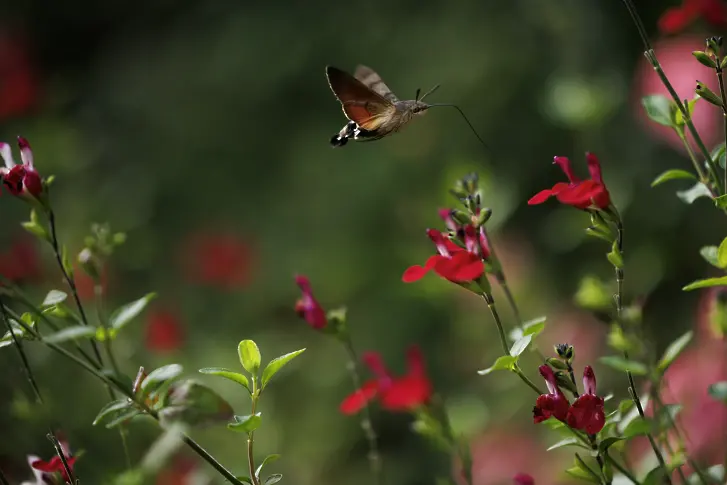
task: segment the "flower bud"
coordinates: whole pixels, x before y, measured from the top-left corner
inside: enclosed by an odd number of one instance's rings
[[[575,355],[574,353],[574,349],[572,345],[566,343],[562,343],[555,346],[555,350],[558,356],[562,359],[569,363],[573,360]]]
[[[488,208],[482,208],[473,221],[474,225],[478,228],[483,225],[489,220],[492,215],[492,209]]]
[[[724,104],[722,99],[715,93],[701,82],[697,80],[697,85],[695,89],[695,93],[709,103],[724,109]]]
[[[714,57],[713,53],[709,49],[707,52],[701,51],[692,51],[693,56],[697,59],[697,61],[706,66],[714,69],[717,65],[713,57]]]
[[[567,366],[564,362],[559,359],[554,357],[549,357],[551,358],[546,359],[546,363],[552,367],[559,370],[567,370]]]
[[[450,212],[451,217],[453,218],[456,223],[462,225],[466,225],[470,223],[470,216],[466,213],[462,211],[455,209]]]
[[[78,255],[78,261],[83,269],[94,281],[94,282],[98,282],[100,278],[100,273],[97,259],[91,249],[87,247],[82,250]]]

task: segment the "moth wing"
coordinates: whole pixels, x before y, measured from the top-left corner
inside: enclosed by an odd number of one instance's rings
[[[327,66],[326,72],[330,87],[334,94],[341,103],[344,112],[349,119],[355,122],[363,129],[371,131],[379,127],[395,113],[396,109],[393,103],[377,92],[365,85],[359,80],[344,71],[332,66]]]
[[[358,65],[354,73],[354,77],[360,81],[365,85],[393,103],[397,102],[398,99],[388,86],[384,83],[382,79],[374,70],[367,66],[363,65]]]

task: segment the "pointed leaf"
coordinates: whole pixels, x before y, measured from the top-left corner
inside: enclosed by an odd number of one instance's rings
[[[621,253],[618,247],[618,242],[616,239],[613,243],[612,250],[607,254],[607,258],[610,263],[616,268],[623,268],[623,258]]]
[[[651,424],[647,421],[640,417],[638,417],[629,423],[626,427],[623,432],[623,439],[629,439],[635,436],[645,435],[651,431]]]
[[[546,451],[551,451],[555,449],[561,448],[563,447],[576,445],[577,446],[581,446],[577,438],[570,437],[572,438],[566,438],[548,447]]]
[[[133,404],[127,399],[126,398],[113,401],[105,405],[99,412],[91,425],[96,426],[101,420],[110,414],[131,407]]]
[[[143,414],[140,410],[136,408],[130,408],[130,409],[117,415],[113,420],[106,424],[106,428],[109,429],[113,428],[125,423],[133,418],[138,415]]]
[[[236,422],[234,423],[230,423],[226,426],[233,431],[249,433],[257,429],[261,425],[262,421],[260,415],[262,414],[259,412],[253,415],[239,416],[235,415],[234,418]]]
[[[281,454],[270,454],[272,455],[268,455],[258,467],[255,473],[256,477],[260,478],[259,477],[261,471],[265,465],[272,463],[276,461],[280,458]]]
[[[248,476],[242,475],[238,475],[240,476],[236,476],[237,479],[245,483],[252,485],[252,481]]]
[[[653,121],[662,125],[672,127],[674,126],[674,119],[673,114],[675,110],[676,106],[673,106],[673,102],[664,96],[662,95],[650,95],[642,98],[642,105],[644,106],[647,116]]]
[[[621,437],[609,437],[604,439],[599,443],[599,449],[603,454],[609,448],[616,443],[625,439]]]
[[[717,251],[718,267],[723,268],[727,268],[727,238],[725,238],[720,244]]]
[[[518,359],[519,358],[515,356],[507,355],[498,358],[492,366],[486,369],[481,370],[477,371],[479,375],[486,375],[494,371],[499,370],[513,370],[514,366]]]
[[[264,389],[271,378],[284,366],[294,358],[296,357],[306,350],[305,348],[286,354],[276,358],[269,362],[269,363],[264,370],[262,375],[261,384],[262,389]]]
[[[695,200],[701,197],[711,197],[711,194],[708,188],[701,182],[697,182],[692,188],[682,191],[677,191],[676,194],[681,200],[688,204],[692,204]]]
[[[248,378],[244,375],[227,369],[215,367],[211,367],[209,368],[204,368],[199,370],[200,373],[219,376],[233,381],[244,386],[250,393],[251,390]]]
[[[142,382],[140,386],[142,390],[147,390],[149,386],[154,385],[168,381],[177,377],[182,373],[183,369],[181,365],[177,364],[170,364],[156,369],[149,374]]]
[[[115,329],[121,329],[144,310],[151,300],[156,297],[156,293],[150,293],[139,299],[122,306],[112,313],[109,319],[110,326]]]
[[[593,474],[586,471],[576,466],[572,467],[565,470],[565,472],[569,475],[577,479],[601,485],[601,480],[593,476]]]
[[[238,346],[238,354],[243,368],[255,376],[259,369],[261,361],[261,356],[258,347],[254,341],[250,340],[242,340]]]
[[[660,175],[651,183],[651,187],[654,187],[663,183],[670,180],[681,179],[690,179],[695,180],[696,178],[693,174],[685,170],[676,169],[672,169],[666,171]]]
[[[718,286],[727,286],[727,275],[722,277],[709,278],[695,281],[687,285],[682,288],[683,291],[689,291],[702,288]]]
[[[547,318],[545,316],[541,316],[523,323],[522,327],[523,329],[523,336],[531,335],[534,337],[541,333],[544,329]]]
[[[527,348],[531,342],[532,338],[532,335],[526,335],[516,341],[512,346],[510,350],[510,355],[516,357],[522,354]]]
[[[84,338],[92,339],[96,333],[96,329],[91,326],[80,325],[78,326],[67,327],[42,339],[46,342],[55,344],[77,339]]]
[[[718,268],[721,268],[718,255],[718,246],[705,246],[700,249],[700,255],[710,264]]]
[[[51,241],[50,237],[47,231],[43,226],[36,222],[28,221],[21,223],[22,227],[27,231],[40,239],[50,243]]]
[[[50,290],[40,307],[45,307],[55,305],[62,302],[66,300],[68,295],[64,292],[57,290]]]
[[[605,356],[598,359],[604,364],[617,370],[626,372],[629,371],[635,375],[645,375],[648,373],[648,369],[645,364],[631,360],[627,360],[618,356]]]
[[[687,346],[691,342],[693,335],[693,331],[689,331],[671,343],[664,353],[657,366],[658,370],[663,373]]]
[[[279,482],[282,478],[282,474],[274,474],[269,476],[265,479],[265,480],[263,485],[274,485],[274,484]]]
[[[71,264],[67,248],[64,244],[61,249],[61,263],[63,268],[67,275],[73,278],[74,270],[73,265]]]

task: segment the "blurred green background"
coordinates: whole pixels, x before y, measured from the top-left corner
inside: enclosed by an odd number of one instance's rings
[[[309,350],[279,375],[261,405],[264,423],[256,437],[258,453],[279,452],[283,458],[269,468],[294,484],[369,484],[365,443],[356,419],[339,415],[338,404],[351,389],[343,352],[334,341],[309,329],[292,311],[298,293],[292,275],[307,274],[321,303],[328,308],[346,304],[357,349],[380,351],[394,372],[403,372],[405,347],[416,342],[424,349],[431,378],[448,403],[455,427],[473,439],[477,484],[508,483],[514,471],[531,472],[539,483],[563,482],[557,472],[571,454],[544,451],[554,437],[531,423],[531,392],[509,375],[478,376],[500,353],[492,320],[481,300],[433,276],[410,286],[401,282],[402,271],[433,253],[424,228],[440,225],[436,210],[454,203],[446,189],[470,170],[480,173],[486,203],[495,213],[488,226],[525,318],[549,315],[549,329],[538,342],[543,349],[564,340],[580,345],[578,368],[594,362],[601,391],[625,395],[625,383],[594,361],[605,349],[606,323],[577,308],[572,301],[580,280],[589,273],[610,282],[612,274],[602,242],[585,239],[586,214],[552,203],[532,208],[525,203],[534,193],[564,178],[551,163],[553,155],[570,155],[578,173],[586,175],[584,151],[598,153],[609,189],[626,222],[626,297],[646,296],[645,321],[659,349],[693,324],[698,294],[681,293],[680,286],[711,271],[698,255],[700,246],[719,243],[725,232],[706,198],[687,206],[673,194],[680,182],[651,189],[650,180],[668,168],[690,169],[688,158],[638,120],[643,87],[638,73],[646,67],[640,42],[621,1],[479,1],[265,2],[134,0],[51,2],[29,0],[0,5],[0,94],[8,107],[0,120],[0,139],[12,142],[18,133],[30,140],[40,173],[57,175],[51,192],[62,240],[77,253],[92,222],[106,222],[129,237],[108,266],[108,309],[155,290],[160,294],[153,307],[176,313],[185,332],[180,350],[160,354],[144,347],[146,318],[139,318],[115,346],[125,372],[179,361],[190,377],[205,366],[237,367],[236,345],[242,338],[256,339],[266,360],[304,346]],[[28,479],[25,454],[52,455],[45,433],[49,424],[66,432],[74,448],[87,451],[76,467],[83,484],[103,483],[125,468],[117,433],[90,424],[108,396],[97,382],[37,345],[26,345],[47,403],[35,406],[15,353],[9,347],[0,352],[0,459],[11,478]],[[372,66],[400,98],[413,98],[416,89],[443,85],[430,101],[460,104],[492,151],[486,154],[453,109],[433,110],[399,134],[377,142],[332,150],[327,141],[346,121],[323,76],[326,63],[352,72],[359,62]],[[409,431],[410,417],[374,411],[388,483],[423,484],[448,474],[451,464]],[[224,287],[189,275],[214,250],[189,251],[189,242],[201,237],[213,241],[234,237],[246,255],[235,270],[244,276]],[[194,437],[236,473],[246,471],[243,437],[217,427],[194,432]],[[19,239],[28,208],[8,195],[1,197],[4,249]],[[43,271],[25,287],[38,300],[62,283],[48,248],[39,248]],[[144,421],[129,426],[134,460],[139,459],[159,431]],[[697,23],[683,41],[690,45],[671,72],[702,68],[688,55],[711,30]],[[231,401],[238,414],[246,414],[248,399],[231,383],[197,375]],[[670,2],[650,2],[641,8],[645,24],[657,39],[656,21]],[[515,320],[498,291],[494,294],[508,326]],[[526,372],[535,379],[537,360],[531,355]]]

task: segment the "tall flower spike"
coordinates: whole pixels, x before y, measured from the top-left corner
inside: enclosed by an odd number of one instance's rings
[[[569,402],[563,393],[558,387],[556,377],[552,368],[547,365],[541,365],[539,368],[540,375],[545,379],[549,393],[538,396],[533,412],[534,423],[539,423],[546,420],[552,416],[561,421],[565,421],[568,414]]]
[[[296,313],[308,323],[313,328],[317,330],[323,329],[328,324],[325,312],[313,295],[309,279],[305,276],[300,275],[295,277],[296,284],[298,285],[302,293],[301,298],[296,302],[295,309]]]
[[[583,379],[584,392],[572,405],[568,411],[566,422],[573,428],[587,432],[589,434],[596,434],[605,426],[605,420],[604,399],[596,395],[596,379],[595,374],[590,366],[586,366],[584,370]]]

